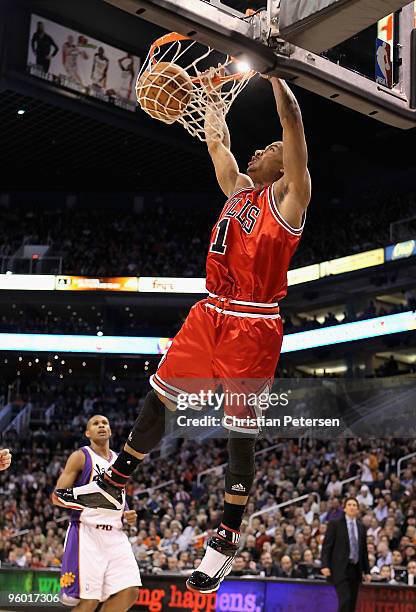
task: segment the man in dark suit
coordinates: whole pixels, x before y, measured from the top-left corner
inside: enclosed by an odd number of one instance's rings
[[[360,584],[364,573],[366,582],[371,580],[366,541],[366,531],[364,525],[358,520],[359,504],[355,497],[350,497],[345,500],[344,507],[344,516],[329,523],[323,544],[321,557],[322,565],[322,572],[335,587],[339,602],[338,612],[354,612]]]

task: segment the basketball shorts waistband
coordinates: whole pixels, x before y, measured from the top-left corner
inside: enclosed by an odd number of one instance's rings
[[[208,297],[205,302],[205,306],[218,312],[223,314],[240,317],[277,319],[280,318],[280,311],[278,303],[260,303],[236,300],[230,298],[222,297],[209,293]]]

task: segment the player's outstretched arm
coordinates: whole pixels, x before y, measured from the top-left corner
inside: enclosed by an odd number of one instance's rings
[[[252,187],[253,183],[248,176],[240,172],[235,158],[230,149],[230,137],[228,128],[222,110],[220,96],[215,92],[215,88],[208,76],[204,83],[209,99],[209,103],[206,110],[204,127],[205,131],[205,135],[209,153],[213,162],[217,180],[220,187],[227,197],[236,191],[245,187]]]
[[[70,488],[74,486],[78,476],[83,470],[85,462],[85,455],[81,450],[77,450],[70,455],[67,461],[64,469],[58,480],[55,488],[58,489]],[[52,495],[52,501],[56,506],[67,507],[60,503],[54,492]]]
[[[283,157],[284,175],[280,186],[277,182],[274,187],[276,200],[280,202],[279,209],[290,224],[293,219],[301,218],[310,201],[311,195],[311,184],[309,172],[307,167],[308,161],[308,154],[301,111],[298,103],[293,93],[284,81],[275,77],[269,79],[272,85],[278,113],[283,130]]]

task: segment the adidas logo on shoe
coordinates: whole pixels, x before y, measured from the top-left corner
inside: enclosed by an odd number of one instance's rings
[[[231,488],[233,491],[244,492],[246,491],[245,487],[240,483],[232,486]]]

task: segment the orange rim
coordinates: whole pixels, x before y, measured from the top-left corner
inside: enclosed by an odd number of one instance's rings
[[[171,32],[155,40],[151,45],[149,54],[151,63],[153,64],[157,62],[154,57],[156,49],[164,45],[174,42],[184,40],[193,40],[189,37],[175,32]],[[256,71],[252,70],[248,70],[247,72],[239,72],[225,76],[216,76],[211,80],[215,83],[225,83],[250,78],[256,74]],[[194,77],[190,79],[194,83],[200,83],[202,79],[199,77]],[[231,56],[230,57],[232,62],[236,62],[237,60]]]

